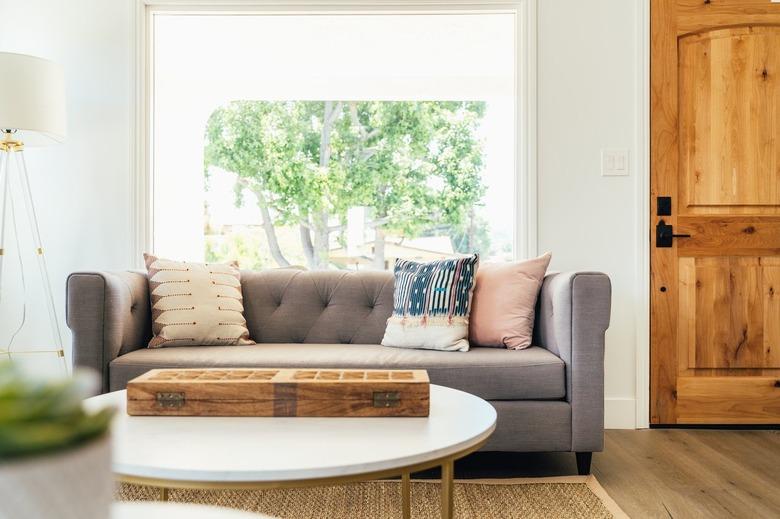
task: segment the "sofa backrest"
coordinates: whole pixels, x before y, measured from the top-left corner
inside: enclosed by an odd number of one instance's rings
[[[271,269],[260,271],[241,271],[241,278],[246,319],[251,338],[260,343],[334,343],[379,344],[383,337],[387,320],[391,315],[393,307],[393,276],[391,272],[369,271],[307,271],[292,269]]]

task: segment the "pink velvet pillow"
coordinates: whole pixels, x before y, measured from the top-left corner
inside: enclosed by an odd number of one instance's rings
[[[469,339],[472,344],[513,349],[523,349],[531,346],[536,303],[539,291],[551,257],[549,252],[540,257],[522,262],[482,264],[477,272],[469,324]]]

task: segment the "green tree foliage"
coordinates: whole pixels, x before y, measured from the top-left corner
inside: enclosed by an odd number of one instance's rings
[[[290,101],[286,102],[234,101],[213,111],[206,128],[205,168],[207,176],[212,166],[235,173],[237,177],[237,194],[247,190],[256,196],[263,219],[262,223],[273,259],[281,266],[289,265],[275,235],[275,225],[298,225],[304,254],[311,268],[327,268],[332,233],[343,231],[347,209],[357,206],[367,206],[374,218],[368,224],[376,230],[375,265],[384,265],[384,235],[390,232],[413,238],[432,225],[462,229],[474,204],[482,197],[484,190],[481,180],[482,149],[476,133],[485,109],[484,102],[403,101]]]
[[[205,245],[206,249],[205,261],[216,263],[231,259],[241,258],[240,268],[252,270],[259,270],[267,266],[267,262],[262,256],[261,242],[256,236],[249,233],[240,234],[232,232],[228,232],[223,234],[207,236]]]

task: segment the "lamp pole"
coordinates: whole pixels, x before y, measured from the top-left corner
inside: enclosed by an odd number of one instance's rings
[[[46,146],[63,142],[66,137],[66,103],[64,70],[58,64],[40,57],[0,51],[0,162],[0,202],[0,283],[2,279],[4,258],[9,251],[5,248],[6,226],[13,228],[14,248],[19,261],[23,299],[20,323],[6,341],[6,337],[0,338],[0,357],[11,359],[16,355],[55,353],[64,371],[68,371],[56,309],[25,158],[24,147]],[[17,350],[14,345],[17,336],[27,325],[28,299],[23,253],[20,246],[20,235],[17,215],[21,217],[21,209],[16,210],[22,203],[25,207],[26,219],[38,265],[44,299],[43,304],[47,309],[52,342],[45,346],[30,345],[32,347]]]
[[[7,355],[9,359],[16,354],[55,353],[59,357],[62,368],[67,375],[68,371],[57,314],[36,213],[34,205],[24,153],[24,143],[13,138],[15,130],[3,129],[4,138],[0,143],[0,182],[2,182],[2,199],[0,223],[0,298],[2,294],[2,282],[3,262],[5,254],[5,239],[6,219],[10,178],[10,163],[13,156],[19,184],[21,188],[30,232],[31,232],[45,297],[53,342],[53,349],[37,350],[29,350],[14,352],[10,343],[5,351],[0,349],[0,353]],[[15,205],[11,199],[10,207],[12,221],[17,233],[16,222]],[[26,303],[23,312],[22,323],[19,328],[24,325],[26,310]],[[17,251],[20,259],[20,264],[22,268],[21,251]]]

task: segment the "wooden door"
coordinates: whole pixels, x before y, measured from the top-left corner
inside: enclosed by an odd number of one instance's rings
[[[780,424],[780,4],[764,0],[651,0],[651,424]],[[662,220],[678,234],[669,247],[657,247],[657,226]]]

